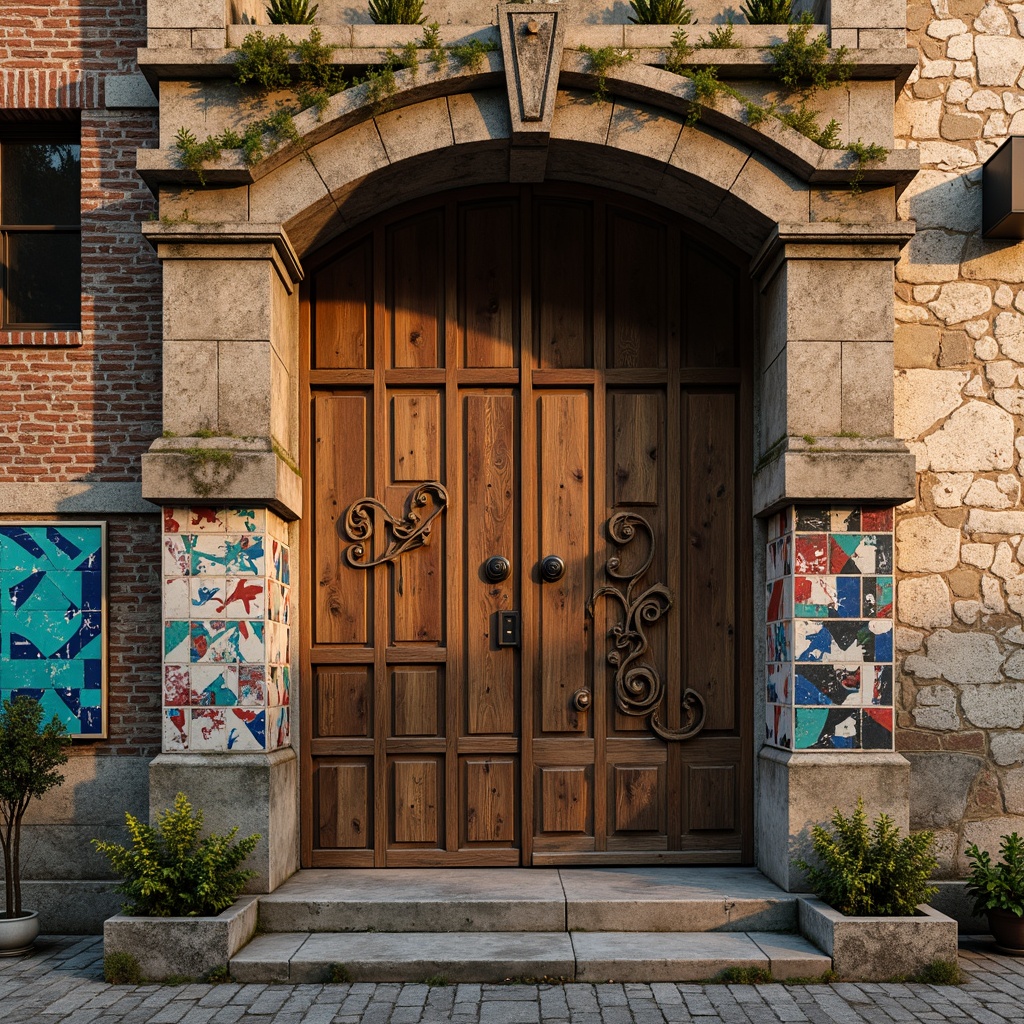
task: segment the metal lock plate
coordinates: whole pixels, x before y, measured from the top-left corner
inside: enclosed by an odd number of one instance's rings
[[[498,613],[498,622],[499,626],[497,644],[498,648],[519,648],[521,644],[521,613],[517,611],[502,611]]]

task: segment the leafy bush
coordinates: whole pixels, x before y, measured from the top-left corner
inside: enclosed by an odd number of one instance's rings
[[[423,13],[423,0],[369,0],[369,13],[373,21],[378,24],[423,24],[425,20]]]
[[[185,794],[178,792],[173,808],[159,813],[156,826],[151,826],[126,813],[126,823],[132,843],[130,848],[94,839],[93,846],[108,857],[114,870],[122,879],[116,890],[129,897],[123,909],[126,914],[151,917],[216,915],[229,907],[239,896],[246,881],[256,873],[240,867],[259,841],[259,834],[234,842],[237,826],[224,836],[212,835],[200,838],[203,821],[202,810],[194,814]]]
[[[318,5],[309,6],[309,0],[271,0],[270,5],[265,8],[271,24],[305,25],[311,24],[318,11]]]
[[[244,85],[252,85],[263,91],[286,87],[291,84],[290,57],[293,48],[289,39],[279,35],[264,36],[260,30],[247,35],[237,50],[235,76],[238,83]]]
[[[967,893],[975,899],[974,910],[975,914],[994,909],[1006,911],[1024,917],[1024,840],[1017,832],[1001,836],[1000,861],[993,865],[990,854],[973,844],[966,849],[965,854],[974,863],[967,877]]]
[[[869,829],[862,799],[858,798],[854,813],[847,819],[837,807],[831,820],[831,830],[819,824],[812,828],[812,842],[819,864],[811,864],[802,859],[796,862],[807,874],[812,890],[833,908],[848,916],[913,916],[917,904],[928,902],[938,890],[927,883],[937,863],[931,851],[934,835],[929,830],[901,838],[900,830],[886,814],[880,814]]]
[[[693,13],[692,9],[686,6],[684,0],[630,0],[634,15],[629,18],[632,23],[648,25],[655,24],[669,24],[682,25],[690,23]]]
[[[826,35],[820,33],[809,43],[807,38],[811,25],[805,21],[788,29],[786,41],[771,46],[772,74],[781,84],[793,91],[799,91],[807,95],[818,89],[827,90],[848,80],[852,74],[853,66],[843,46],[831,52]]]
[[[751,25],[779,24],[789,24],[792,19],[792,0],[748,0],[741,7],[741,11]]]
[[[23,916],[21,882],[20,849],[23,818],[33,798],[38,798],[65,780],[57,768],[68,761],[67,750],[70,740],[62,723],[54,716],[48,724],[42,727],[43,711],[41,704],[35,699],[22,695],[0,702],[0,844],[3,854],[5,881],[5,917]]]
[[[588,58],[589,70],[597,77],[597,85],[594,95],[598,101],[603,102],[608,99],[607,82],[607,74],[609,70],[623,66],[632,60],[632,55],[629,51],[610,46],[594,48],[585,45],[580,47],[580,51]]]

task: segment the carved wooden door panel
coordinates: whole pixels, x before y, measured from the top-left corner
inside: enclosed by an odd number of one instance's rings
[[[303,862],[312,866],[698,862],[737,862],[750,859],[750,671],[745,574],[747,381],[738,353],[743,304],[737,272],[727,260],[694,247],[680,227],[657,212],[586,196],[523,188],[433,202],[382,219],[313,262],[303,311],[310,358],[305,372],[306,592],[302,622],[302,776]]]

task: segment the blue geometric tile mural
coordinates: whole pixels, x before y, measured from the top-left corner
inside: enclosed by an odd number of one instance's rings
[[[46,722],[56,715],[73,737],[98,739],[106,737],[105,532],[105,523],[16,523],[0,522],[0,700],[26,694],[41,702]]]

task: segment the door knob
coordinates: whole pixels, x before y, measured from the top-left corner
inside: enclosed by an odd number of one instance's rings
[[[484,576],[488,582],[495,583],[501,583],[509,577],[511,570],[511,565],[508,559],[502,556],[492,556],[485,561],[483,568]]]
[[[578,711],[585,711],[590,708],[592,701],[592,696],[591,691],[585,688],[581,688],[574,692],[572,699],[573,706]]]
[[[564,562],[559,556],[553,555],[548,555],[540,562],[540,575],[543,582],[553,583],[561,579],[564,575],[566,567]]]

